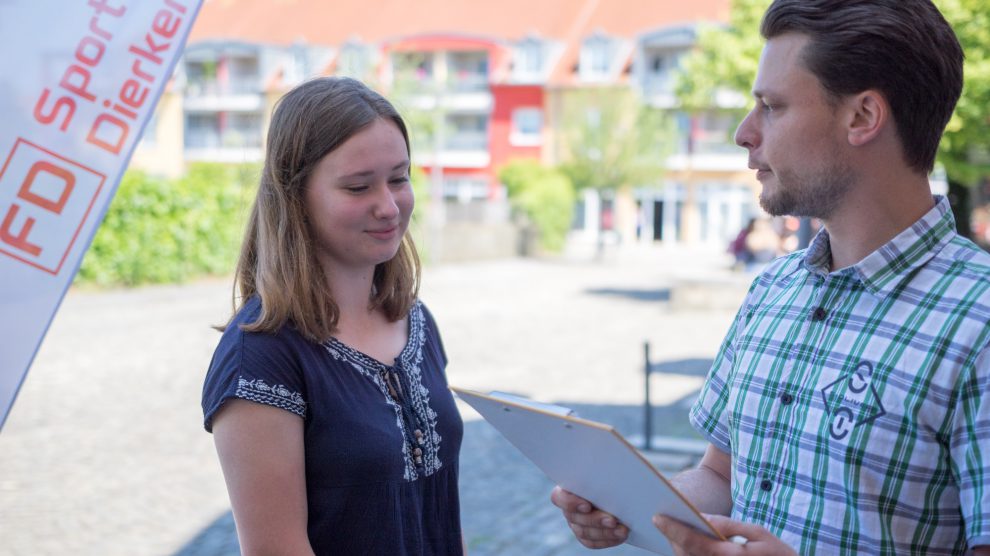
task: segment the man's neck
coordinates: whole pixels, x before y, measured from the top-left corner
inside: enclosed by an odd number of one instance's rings
[[[829,233],[832,271],[855,265],[916,222],[934,206],[927,179],[923,176],[908,183],[888,184],[892,187],[858,188],[829,219],[822,222]]]

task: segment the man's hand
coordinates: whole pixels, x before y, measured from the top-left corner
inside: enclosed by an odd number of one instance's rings
[[[738,555],[755,556],[797,556],[796,552],[761,526],[732,520],[725,516],[711,515],[705,516],[715,529],[728,539],[741,537],[746,539],[745,543],[730,541],[721,541],[675,519],[660,514],[653,518],[654,524],[668,539],[680,556],[734,556]]]
[[[557,486],[551,493],[551,500],[553,504],[560,508],[573,533],[584,547],[596,549],[613,547],[623,543],[629,534],[628,528],[618,522],[614,516],[596,509],[590,502]]]

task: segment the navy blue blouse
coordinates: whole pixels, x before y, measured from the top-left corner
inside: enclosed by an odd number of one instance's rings
[[[227,399],[238,398],[282,408],[303,418],[309,539],[316,554],[411,556],[462,555],[458,489],[458,457],[463,425],[445,379],[446,355],[433,317],[421,302],[417,302],[408,315],[409,341],[393,365],[386,365],[334,339],[321,344],[308,341],[290,325],[273,334],[243,332],[238,325],[256,320],[261,302],[254,297],[245,304],[221,338],[205,380],[202,403],[207,431],[211,431],[213,417]],[[388,393],[399,388],[398,402]]]

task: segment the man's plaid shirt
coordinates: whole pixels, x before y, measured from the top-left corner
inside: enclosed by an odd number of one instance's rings
[[[722,346],[690,417],[692,422],[715,446],[732,455],[733,518],[763,525],[803,554],[962,554],[969,547],[990,542],[990,256],[957,234],[947,200],[937,197],[936,206],[910,228],[854,266],[830,273],[829,235],[823,229],[808,250],[776,260],[755,280]]]

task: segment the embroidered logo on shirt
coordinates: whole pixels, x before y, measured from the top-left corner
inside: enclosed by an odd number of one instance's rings
[[[834,440],[843,440],[856,427],[873,421],[886,414],[880,398],[872,384],[873,370],[872,364],[862,360],[856,367],[854,371],[843,376],[821,389],[825,407],[830,419],[829,434]]]

